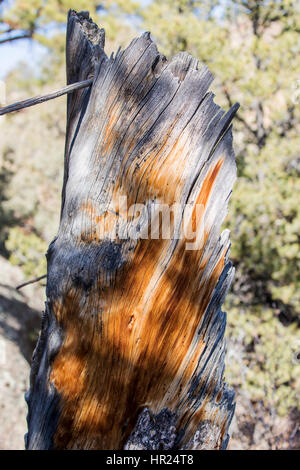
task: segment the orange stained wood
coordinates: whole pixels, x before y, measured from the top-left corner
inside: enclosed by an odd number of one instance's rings
[[[207,308],[223,268],[227,245],[220,254],[210,275],[205,270],[209,256],[204,263],[205,245],[199,251],[187,251],[185,247],[186,239],[179,240],[170,260],[167,261],[171,240],[138,240],[135,250],[129,254],[126,264],[112,277],[107,276],[99,260],[99,274],[87,296],[81,288],[68,287],[62,297],[53,306],[53,310],[64,331],[64,342],[53,363],[51,379],[61,397],[59,422],[55,438],[55,448],[121,449],[128,437],[142,408],[148,406],[152,412],[157,413],[165,407],[173,411],[185,393],[205,346],[197,334],[200,321]],[[219,159],[207,172],[196,201],[206,206],[224,159]],[[190,406],[182,406],[179,419],[182,424],[190,422],[190,430],[197,425],[197,414],[192,419]],[[102,219],[98,217],[92,204],[88,202],[81,208],[95,225],[100,224]],[[204,237],[209,238],[209,227]],[[87,233],[86,242],[91,241]]]

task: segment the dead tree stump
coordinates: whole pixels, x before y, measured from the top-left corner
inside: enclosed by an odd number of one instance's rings
[[[228,259],[229,231],[220,232],[236,175],[236,168],[232,144],[231,120],[238,108],[237,104],[226,113],[213,101],[214,95],[207,91],[214,78],[206,66],[198,69],[198,61],[186,53],[180,53],[169,61],[159,53],[148,32],[133,41],[126,49],[107,59],[104,50],[104,31],[94,25],[87,12],[69,12],[67,34],[67,84],[94,77],[90,89],[81,89],[68,96],[66,148],[61,218],[58,234],[48,249],[47,299],[40,337],[33,357],[30,387],[27,397],[29,411],[26,448],[34,449],[226,449],[229,425],[234,412],[233,393],[223,382],[226,314],[220,309],[235,271]],[[166,214],[171,206],[170,223],[165,229]],[[192,232],[185,232],[184,219]]]

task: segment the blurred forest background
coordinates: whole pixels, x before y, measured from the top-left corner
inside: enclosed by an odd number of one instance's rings
[[[236,268],[236,277],[224,307],[228,313],[226,379],[236,390],[237,410],[231,429],[230,449],[287,449],[300,448],[300,290],[299,250],[300,216],[300,1],[285,0],[207,0],[203,2],[190,0],[72,0],[0,0],[0,54],[2,67],[8,52],[14,53],[26,42],[31,44],[32,57],[20,62],[0,77],[6,83],[6,104],[57,89],[65,85],[65,29],[68,9],[89,10],[94,21],[106,29],[106,53],[125,47],[131,39],[148,29],[167,58],[184,49],[209,66],[216,78],[212,88],[216,94],[215,101],[226,109],[237,100],[242,105],[234,124],[235,147],[239,177],[235,185],[225,226],[231,230],[231,257]],[[46,273],[45,253],[58,228],[62,180],[66,106],[66,97],[0,118],[0,375],[0,449],[22,448],[26,411],[23,393],[27,387],[30,357],[38,333],[44,298],[43,283],[29,286],[17,292],[15,286],[26,280]]]

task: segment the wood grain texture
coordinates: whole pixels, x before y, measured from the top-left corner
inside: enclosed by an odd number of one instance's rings
[[[208,67],[199,67],[197,60],[186,53],[180,53],[168,62],[158,51],[148,32],[133,41],[127,48],[108,59],[104,52],[104,33],[84,14],[70,12],[67,37],[68,81],[86,80],[91,72],[95,78],[92,87],[69,98],[64,183],[59,233],[48,249],[47,300],[41,335],[33,361],[30,390],[27,397],[29,407],[27,445],[28,449],[214,449],[227,448],[228,428],[234,412],[233,393],[223,382],[226,314],[220,309],[235,272],[228,258],[230,242],[228,230],[220,233],[236,174],[232,140],[231,122],[238,104],[226,113],[213,101],[214,95],[208,91],[213,79]],[[195,221],[197,204],[202,206],[203,242],[198,250],[186,249],[189,241],[183,231],[183,221],[188,206],[191,227]],[[178,207],[171,221],[172,237],[163,237],[162,226],[154,238],[150,236],[149,213],[159,217],[159,204]],[[129,215],[121,202],[126,198],[128,207],[137,203],[145,212]]]

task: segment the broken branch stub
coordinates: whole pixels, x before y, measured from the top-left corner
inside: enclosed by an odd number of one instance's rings
[[[17,102],[0,108],[0,116],[13,112],[19,111],[19,110],[39,104],[43,103],[50,100],[55,99],[66,94],[68,94],[80,89],[88,87],[92,84],[93,80],[89,79],[83,81],[71,84],[59,90],[44,95],[38,96]]]
[[[233,393],[223,382],[226,316],[221,307],[233,276],[233,268],[228,260],[229,244],[228,230],[220,233],[236,174],[230,123],[237,109],[237,104],[226,113],[213,101],[213,94],[208,90],[213,78],[207,67],[198,67],[198,61],[186,53],[180,53],[168,62],[147,33],[136,39],[125,49],[109,59],[104,52],[104,35],[86,14],[71,11],[68,18],[67,51],[68,83],[86,79],[93,73],[94,81],[89,89],[77,91],[68,97],[68,115],[61,220],[57,236],[48,249],[47,299],[40,338],[34,354],[28,400],[28,432],[26,440],[28,449],[216,449],[227,447],[228,428],[234,412]],[[186,230],[185,221],[192,231]]]

